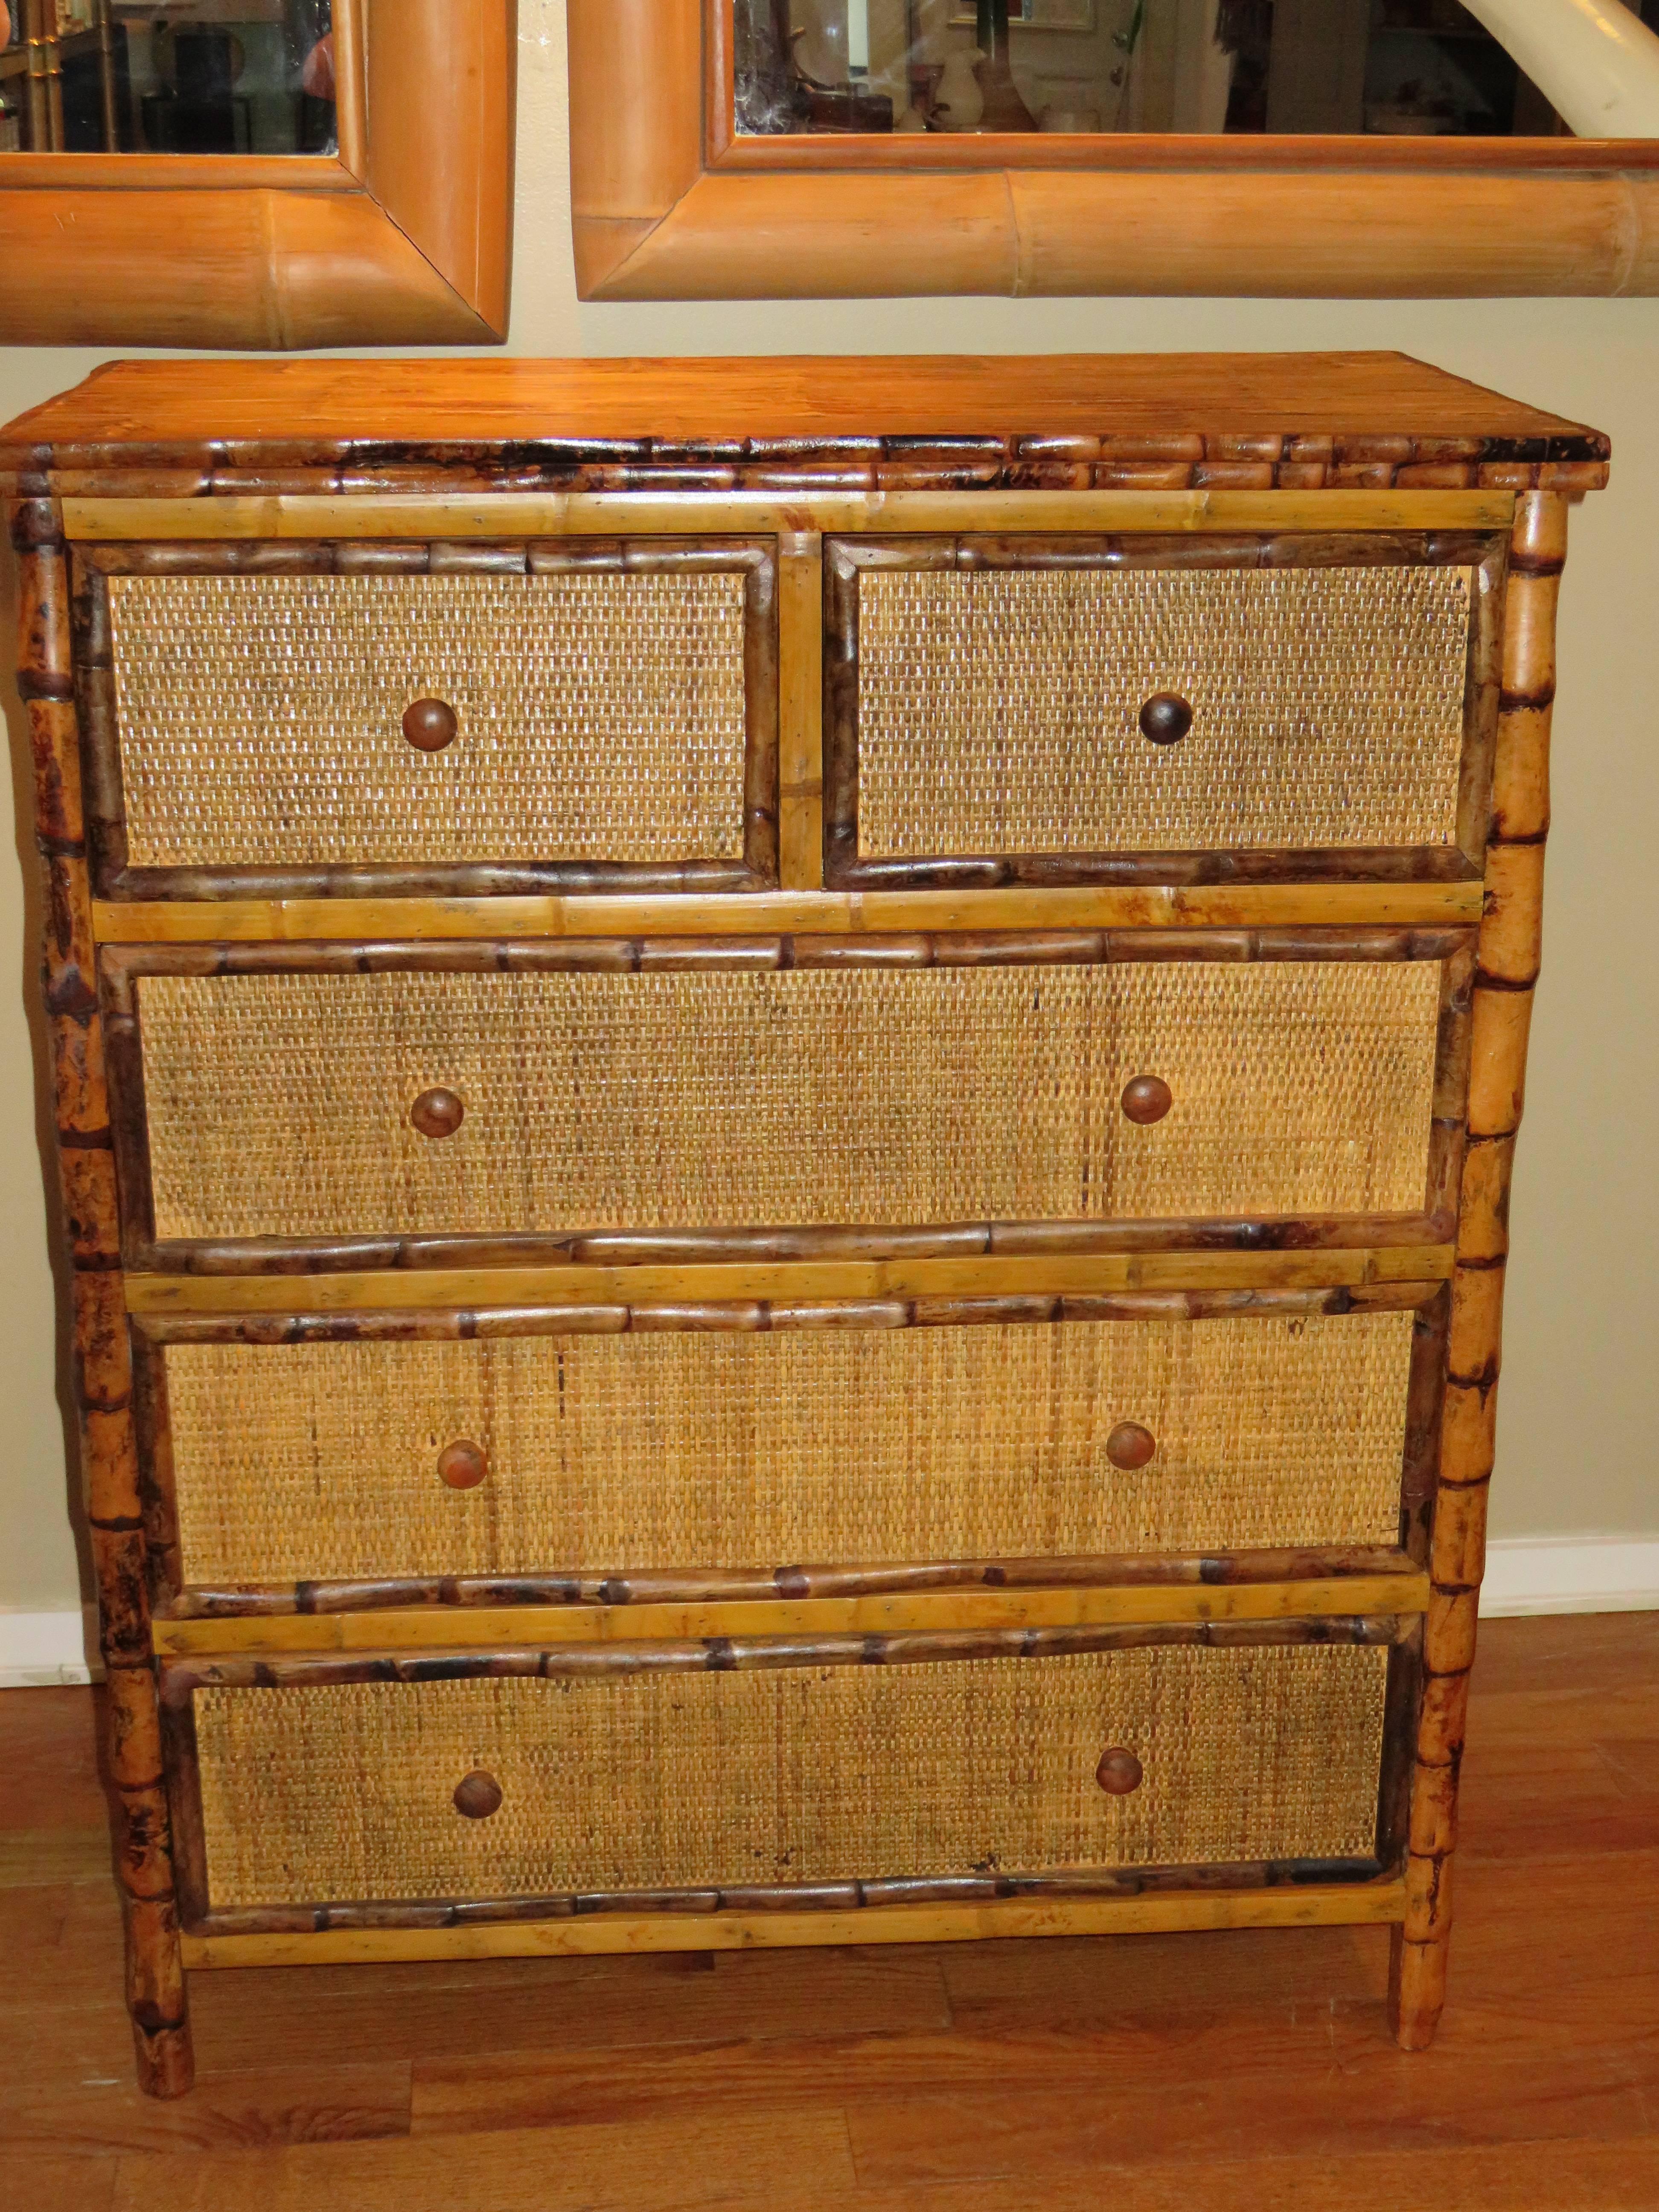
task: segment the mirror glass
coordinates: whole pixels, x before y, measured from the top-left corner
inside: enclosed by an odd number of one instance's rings
[[[1455,0],[733,0],[737,128],[741,134],[961,131],[1317,133],[1498,137],[1559,135],[1566,127],[1500,44]],[[1659,0],[1628,0],[1649,23],[1659,28]]]
[[[0,0],[0,152],[127,152],[204,155],[332,154],[337,151],[333,46],[330,0]]]

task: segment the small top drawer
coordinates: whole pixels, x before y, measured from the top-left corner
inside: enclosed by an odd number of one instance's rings
[[[100,868],[105,893],[174,896],[633,889],[744,889],[776,881],[776,676],[771,542],[647,540],[513,545],[99,548],[92,588],[102,599],[108,666],[93,674],[106,711],[91,717],[104,813]]]
[[[828,549],[825,845],[828,881],[844,885],[1478,875],[1496,690],[1501,542],[1390,533],[1370,538],[837,540]]]

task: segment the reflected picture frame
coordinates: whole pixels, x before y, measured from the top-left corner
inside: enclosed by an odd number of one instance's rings
[[[1384,297],[1659,295],[1659,139],[1500,138],[929,133],[738,136],[734,128],[732,0],[567,0],[573,227],[578,292],[586,301],[995,295]]]

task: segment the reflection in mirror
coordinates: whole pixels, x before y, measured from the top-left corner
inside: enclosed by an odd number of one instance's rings
[[[1498,40],[1456,0],[733,0],[737,130],[743,133],[984,131],[1278,133],[1532,137],[1565,134],[1565,125]],[[1659,0],[1625,0],[1637,18],[1659,28]]]
[[[0,152],[129,152],[209,155],[333,154],[337,149],[331,0],[0,0]]]

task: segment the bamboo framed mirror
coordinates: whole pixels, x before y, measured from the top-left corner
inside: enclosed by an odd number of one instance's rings
[[[1534,0],[568,0],[574,225],[579,289],[590,299],[860,296],[953,294],[1372,296],[1606,295],[1659,293],[1659,137],[1576,136],[1538,83]],[[1659,42],[1644,25],[1645,1],[1575,0],[1561,12],[1613,23],[1614,78],[1651,76],[1650,128],[1659,134]],[[1598,105],[1592,88],[1576,103],[1578,120],[1631,112],[1622,96]],[[1504,15],[1523,20],[1505,44],[1487,26]]]
[[[504,337],[507,317],[516,0],[0,0],[0,343],[280,349],[374,343],[486,343]]]

